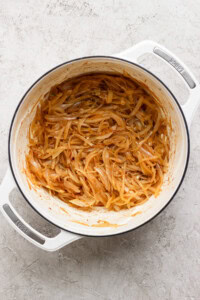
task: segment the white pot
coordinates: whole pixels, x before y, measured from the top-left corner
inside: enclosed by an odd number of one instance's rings
[[[10,129],[8,146],[9,152],[9,160],[10,166],[0,187],[1,195],[0,209],[5,217],[16,230],[29,241],[41,248],[50,251],[54,251],[75,240],[80,238],[84,235],[91,236],[108,236],[123,233],[137,228],[146,223],[153,218],[167,206],[177,192],[183,180],[187,168],[189,157],[189,135],[188,128],[199,103],[200,97],[200,87],[198,82],[184,64],[176,57],[163,47],[151,41],[144,41],[129,49],[119,54],[112,57],[104,56],[98,56],[86,57],[70,61],[56,67],[45,74],[36,81],[25,94],[18,106],[13,117]],[[107,211],[103,208],[99,208],[92,212],[84,212],[71,207],[58,199],[51,197],[48,193],[43,190],[30,189],[27,180],[24,170],[25,164],[25,155],[27,152],[27,136],[29,125],[34,116],[39,97],[43,96],[53,86],[60,83],[68,78],[82,74],[92,72],[108,72],[106,71],[121,72],[126,71],[134,78],[147,86],[160,100],[172,124],[172,130],[170,134],[171,149],[169,170],[165,177],[164,183],[160,195],[156,198],[152,196],[147,202],[140,206],[127,210],[117,212]],[[178,73],[185,82],[189,91],[189,98],[186,104],[181,107],[175,97],[164,83],[153,74],[144,68],[137,64],[137,58],[145,53],[151,53],[163,59],[176,69]],[[38,232],[27,224],[15,210],[9,200],[9,194],[16,185],[19,189],[29,204],[43,217],[61,229],[60,233],[55,238],[48,238]],[[100,219],[116,226],[94,227]]]

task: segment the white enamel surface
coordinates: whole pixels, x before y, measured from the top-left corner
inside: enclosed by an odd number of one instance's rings
[[[10,147],[12,167],[18,183],[25,196],[34,208],[41,214],[56,225],[75,233],[98,236],[115,234],[136,228],[149,220],[164,208],[174,194],[182,178],[186,164],[188,144],[186,130],[183,118],[177,104],[167,89],[154,77],[139,67],[129,63],[112,58],[87,58],[89,59],[79,60],[63,65],[46,75],[34,85],[32,89],[28,92],[20,106],[15,118],[12,129]],[[168,174],[166,174],[165,179],[161,193],[157,198],[151,197],[151,199],[143,205],[133,209],[116,212],[109,212],[103,209],[97,209],[92,212],[83,212],[69,206],[58,199],[49,196],[49,194],[43,190],[30,189],[27,183],[27,179],[24,172],[25,164],[25,155],[27,151],[27,134],[30,122],[33,118],[37,104],[38,98],[43,96],[54,85],[60,83],[68,78],[90,72],[100,72],[121,72],[126,71],[134,78],[146,85],[156,96],[162,104],[167,117],[172,122],[172,130],[170,133],[171,145],[170,166]],[[108,222],[117,225],[116,227],[93,227],[99,220]],[[88,226],[83,225],[79,223],[86,223]],[[141,213],[131,216],[137,212]]]
[[[200,87],[199,83],[195,77],[191,72],[189,69],[178,57],[163,46],[153,41],[149,40],[145,40],[128,49],[123,52],[116,55],[116,57],[124,58],[130,61],[132,61],[137,62],[138,58],[143,55],[148,53],[153,54],[158,58],[162,60],[163,60],[161,57],[157,56],[154,52],[154,48],[157,48],[163,51],[163,52],[171,57],[172,61],[181,66],[182,71],[180,72],[177,69],[173,64],[169,64],[169,63],[165,61],[168,65],[168,66],[177,71],[177,75],[183,80],[184,80],[182,76],[181,77],[181,72],[186,71],[192,80],[195,84],[195,88],[190,88],[186,82],[185,83],[189,93],[189,98],[186,103],[182,106],[183,111],[187,121],[188,126],[190,127],[193,118],[195,113],[196,112],[200,102]]]
[[[80,235],[73,234],[66,231],[62,230],[54,237],[50,238],[45,236],[34,229],[25,221],[22,218],[19,214],[15,209],[9,199],[10,192],[12,191],[15,186],[15,183],[12,177],[11,171],[8,169],[2,183],[0,187],[0,191],[2,199],[0,203],[0,209],[2,213],[8,220],[11,226],[13,226],[16,231],[29,241],[42,249],[48,251],[55,251],[72,242],[80,238]],[[15,221],[9,217],[4,209],[4,205],[8,206],[15,216]],[[38,240],[29,235],[30,232],[40,238],[44,242],[42,243],[38,242]],[[16,219],[18,220],[16,224]]]

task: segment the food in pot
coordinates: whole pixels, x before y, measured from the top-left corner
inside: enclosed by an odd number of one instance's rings
[[[168,168],[170,144],[168,132],[168,122],[162,107],[157,99],[144,87],[127,75],[109,74],[97,73],[99,74],[90,74],[70,79],[52,88],[41,101],[29,129],[29,152],[26,157],[27,176],[34,186],[45,188],[51,195],[56,196],[63,201],[80,209],[92,209],[102,206],[109,210],[116,210],[127,209],[142,204],[153,195],[157,196],[160,192],[164,176]]]

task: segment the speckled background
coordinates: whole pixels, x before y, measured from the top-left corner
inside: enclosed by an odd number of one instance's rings
[[[199,184],[200,170],[200,109],[198,111],[191,127],[191,157],[188,171],[184,182],[178,194],[165,211],[147,225],[133,232],[116,237],[104,238],[83,238],[54,253],[47,253],[33,246],[16,233],[0,214],[0,300],[40,299],[45,300],[57,299],[116,300],[200,300],[200,188]],[[0,0],[0,178],[1,182],[8,166],[7,147],[8,128],[17,103],[28,88],[38,77],[49,69],[67,60],[85,55],[117,53],[145,39],[152,39],[162,44],[171,50],[187,64],[200,81],[200,1],[178,0],[159,1],[129,0],[86,0],[42,0]],[[173,70],[149,56],[145,56],[140,60],[144,65],[157,74],[168,84],[182,104],[188,98],[185,86]],[[36,214],[26,203],[16,189],[10,195],[11,200],[25,219],[36,228],[49,236],[56,232],[54,228]]]

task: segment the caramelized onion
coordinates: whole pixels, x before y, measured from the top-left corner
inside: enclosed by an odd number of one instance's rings
[[[103,206],[107,209],[112,210],[128,209],[145,202],[153,195],[157,196],[160,192],[164,176],[168,168],[170,144],[168,134],[168,122],[160,103],[140,85],[128,77],[112,74],[91,74],[70,79],[51,89],[45,96],[37,108],[35,116],[29,127],[29,152],[26,157],[26,173],[30,181],[36,186],[45,188],[50,193],[71,205],[81,209],[91,209],[97,206]]]

